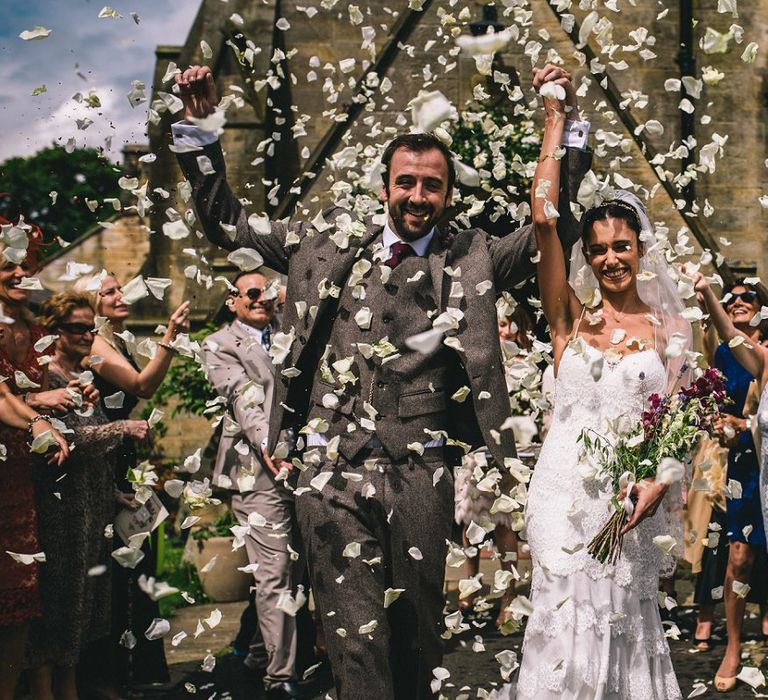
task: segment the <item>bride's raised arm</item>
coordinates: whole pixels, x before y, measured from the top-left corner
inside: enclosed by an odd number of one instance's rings
[[[560,96],[566,95],[566,99],[562,100],[544,96],[545,126],[541,149],[531,191],[531,207],[539,258],[537,265],[537,275],[543,311],[549,325],[556,350],[570,334],[573,326],[573,311],[578,308],[578,302],[567,281],[565,254],[557,233],[557,224],[560,183],[560,158],[563,151],[561,146],[566,117],[566,100],[574,93],[569,77],[555,77],[551,74],[545,76],[542,70],[534,69],[534,87],[544,86],[544,95],[560,87]]]

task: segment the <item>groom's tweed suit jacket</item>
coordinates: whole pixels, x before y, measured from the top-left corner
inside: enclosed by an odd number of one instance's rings
[[[339,315],[347,310],[339,308],[340,301],[326,292],[333,285],[340,290],[345,289],[354,263],[381,238],[382,227],[367,221],[361,236],[349,236],[347,248],[336,244],[336,219],[346,211],[338,208],[323,213],[331,227],[321,233],[309,222],[272,222],[267,233],[257,233],[249,226],[247,213],[228,187],[222,151],[218,142],[205,146],[201,152],[178,154],[181,167],[191,183],[198,216],[207,238],[226,249],[252,248],[261,253],[267,266],[287,276],[287,301],[282,322],[283,332],[293,335],[289,351],[277,368],[269,431],[269,449],[274,449],[282,429],[302,426],[320,410],[316,401],[320,362]],[[528,225],[502,238],[495,238],[476,228],[453,234],[436,234],[427,255],[426,269],[437,314],[456,307],[464,314],[453,334],[462,349],[452,349],[451,388],[465,386],[472,390],[462,403],[451,399],[448,386],[421,386],[420,377],[388,372],[385,383],[387,395],[401,401],[397,414],[377,423],[376,433],[395,459],[406,454],[413,432],[408,426],[423,418],[402,406],[402,397],[415,391],[443,392],[443,402],[423,396],[434,407],[449,412],[449,428],[457,431],[449,436],[478,447],[484,444],[499,463],[516,453],[511,429],[501,429],[510,412],[498,341],[495,300],[501,291],[510,289],[535,272],[536,243],[532,225]],[[578,240],[579,228],[569,204],[591,162],[590,152],[568,148],[562,162],[558,231],[565,247]],[[354,343],[369,341],[354,324],[347,324],[349,336],[340,340],[351,348],[345,355],[358,355]],[[355,419],[365,419],[366,387],[358,387],[359,398],[353,409]],[[403,304],[396,312],[408,338],[407,327],[415,310]],[[201,154],[209,157],[215,173],[202,175],[196,161]],[[463,297],[450,297],[454,280],[461,282]],[[461,269],[460,279],[447,276],[446,268]],[[492,287],[481,294],[477,286],[490,280]],[[376,314],[380,308],[366,298],[365,304]],[[234,240],[221,225],[234,226]],[[414,333],[424,329],[421,320],[414,324]],[[376,261],[369,275],[380,275]],[[333,421],[327,437],[335,436]],[[398,346],[403,355],[414,352]],[[421,435],[423,443],[431,438]]]

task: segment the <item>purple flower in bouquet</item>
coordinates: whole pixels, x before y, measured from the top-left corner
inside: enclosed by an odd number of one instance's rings
[[[686,402],[695,399],[702,399],[710,397],[717,403],[721,403],[726,398],[726,391],[724,377],[720,371],[711,367],[689,387],[680,390],[678,394],[682,400]]]
[[[642,415],[641,420],[646,440],[650,440],[656,429],[663,419],[666,412],[669,401],[668,397],[654,393],[648,398],[649,408],[644,411]]]

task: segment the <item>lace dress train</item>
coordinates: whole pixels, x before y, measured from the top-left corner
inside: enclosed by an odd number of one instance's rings
[[[600,372],[592,370],[604,360],[601,352],[578,340],[565,350],[557,377],[555,415],[531,481],[526,514],[527,534],[533,560],[532,596],[533,610],[526,627],[517,694],[518,700],[668,700],[682,697],[673,669],[657,603],[659,573],[671,562],[653,543],[653,537],[668,532],[662,509],[626,535],[621,557],[615,565],[604,566],[587,554],[586,546],[611,515],[611,485],[599,475],[594,465],[579,463],[579,435],[585,427],[605,435],[605,423],[625,414],[630,420],[638,419],[650,394],[665,389],[665,370],[655,350],[633,353],[612,364],[605,361]]]

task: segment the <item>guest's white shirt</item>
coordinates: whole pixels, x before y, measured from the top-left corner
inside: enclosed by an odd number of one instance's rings
[[[236,318],[233,323],[237,325],[243,331],[252,336],[262,345],[263,334],[262,330],[250,325],[243,322]]]

